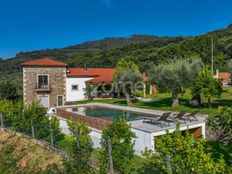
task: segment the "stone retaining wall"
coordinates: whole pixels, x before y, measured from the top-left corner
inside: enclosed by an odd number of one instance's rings
[[[65,119],[77,121],[85,123],[90,127],[93,128],[100,130],[102,130],[108,126],[108,125],[112,123],[112,121],[110,121],[98,118],[94,118],[94,117],[78,115],[78,114],[66,111],[67,107],[65,108],[57,108],[57,116],[62,117],[60,118],[65,118]]]

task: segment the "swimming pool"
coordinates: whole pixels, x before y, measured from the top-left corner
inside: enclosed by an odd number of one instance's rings
[[[68,108],[67,111],[72,112],[78,114],[89,116],[93,117],[100,118],[108,120],[114,120],[122,117],[123,116],[125,117],[127,121],[131,121],[143,119],[144,117],[148,117],[151,116],[151,115],[143,113],[134,112],[132,111],[122,110],[110,108],[95,106],[80,106],[78,107]]]

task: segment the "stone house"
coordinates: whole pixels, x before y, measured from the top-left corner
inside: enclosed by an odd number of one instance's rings
[[[85,89],[87,84],[90,84],[94,86],[98,86],[99,90],[95,93],[94,92],[94,97],[118,97],[117,92],[119,91],[113,90],[109,91],[101,89],[106,88],[113,84],[113,76],[116,70],[115,68],[70,68],[67,64],[54,60],[50,58],[44,58],[26,62],[21,64],[23,68],[23,93],[24,103],[28,104],[34,101],[38,100],[44,107],[49,108],[53,106],[62,106],[66,103],[85,99]],[[143,74],[143,81],[148,84],[148,79],[147,75]],[[149,93],[154,92],[155,87],[154,90],[151,86]]]
[[[38,100],[44,107],[48,108],[52,106],[62,106],[64,103],[65,98],[66,94],[65,92],[66,80],[66,68],[68,65],[64,63],[53,60],[51,59],[45,58],[43,59],[35,60],[23,63],[21,65],[23,68],[23,95],[24,101],[27,105],[28,104],[34,101]]]

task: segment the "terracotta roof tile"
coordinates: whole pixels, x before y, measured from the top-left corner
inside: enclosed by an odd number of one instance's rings
[[[26,62],[22,63],[21,66],[55,66],[66,67],[69,65],[62,62],[57,61],[49,58],[42,58],[44,59],[39,59]]]
[[[113,81],[113,76],[116,70],[115,68],[70,68],[69,71],[69,73],[67,73],[67,77],[94,77],[94,78],[86,82],[93,83],[111,82]]]
[[[94,78],[85,82],[89,83],[109,83],[113,81],[113,77],[116,70],[115,68],[85,68],[70,68],[68,74],[67,72],[67,77],[92,77]],[[144,72],[143,77],[145,81],[148,81],[148,78],[146,74]]]

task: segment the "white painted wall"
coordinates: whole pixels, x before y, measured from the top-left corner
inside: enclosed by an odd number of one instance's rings
[[[137,155],[141,155],[141,152],[144,152],[145,148],[150,149],[148,150],[153,149],[154,149],[154,144],[153,146],[154,142],[153,139],[151,135],[151,133],[142,131],[137,129],[132,128],[131,130],[136,134],[136,138],[133,140],[135,140],[135,144],[134,148],[136,156]]]
[[[141,152],[144,152],[145,148],[154,150],[155,143],[154,141],[156,136],[158,136],[166,134],[166,131],[156,132],[158,133],[152,133],[146,132],[136,129],[132,128],[131,130],[136,134],[134,150],[135,150],[135,154],[140,156],[142,155]],[[91,131],[90,135],[93,143],[93,147],[96,148],[100,148],[100,144],[101,136],[102,135],[101,131],[97,130],[93,128],[89,128],[91,129]],[[60,120],[60,127],[62,132],[67,135],[70,135],[70,133],[68,129],[68,126],[65,119],[58,117]],[[198,127],[202,127],[202,134],[205,139],[205,123],[200,123],[195,125],[191,125],[188,127],[183,127],[179,130],[186,130],[187,128],[190,129]],[[176,129],[170,129],[169,132],[172,132]]]
[[[91,128],[89,129],[91,129],[90,136],[92,140],[93,146],[95,148],[100,148],[101,135],[101,131]],[[58,117],[60,121],[60,124],[61,132],[67,135],[70,135],[70,130],[69,132],[68,126],[66,120],[66,119],[59,117]]]
[[[88,77],[66,77],[66,101],[68,102],[81,100],[85,99],[84,90],[83,90],[86,86],[85,81],[92,79],[94,78]],[[79,86],[79,90],[77,91],[72,91],[72,85],[77,85]]]
[[[151,138],[151,134],[146,132],[135,129],[132,128],[132,131],[135,132],[137,138],[133,139],[135,140],[135,144],[134,151],[135,149],[135,154],[140,155],[141,155],[141,152],[145,150],[145,146],[146,147],[149,149],[153,149],[153,141]],[[102,132],[93,128],[89,128],[91,129],[90,135],[93,143],[93,147],[96,148],[100,148],[100,144]],[[66,119],[58,117],[60,121],[60,124],[61,132],[67,135],[70,135],[70,133],[68,129],[68,125],[67,124]]]

